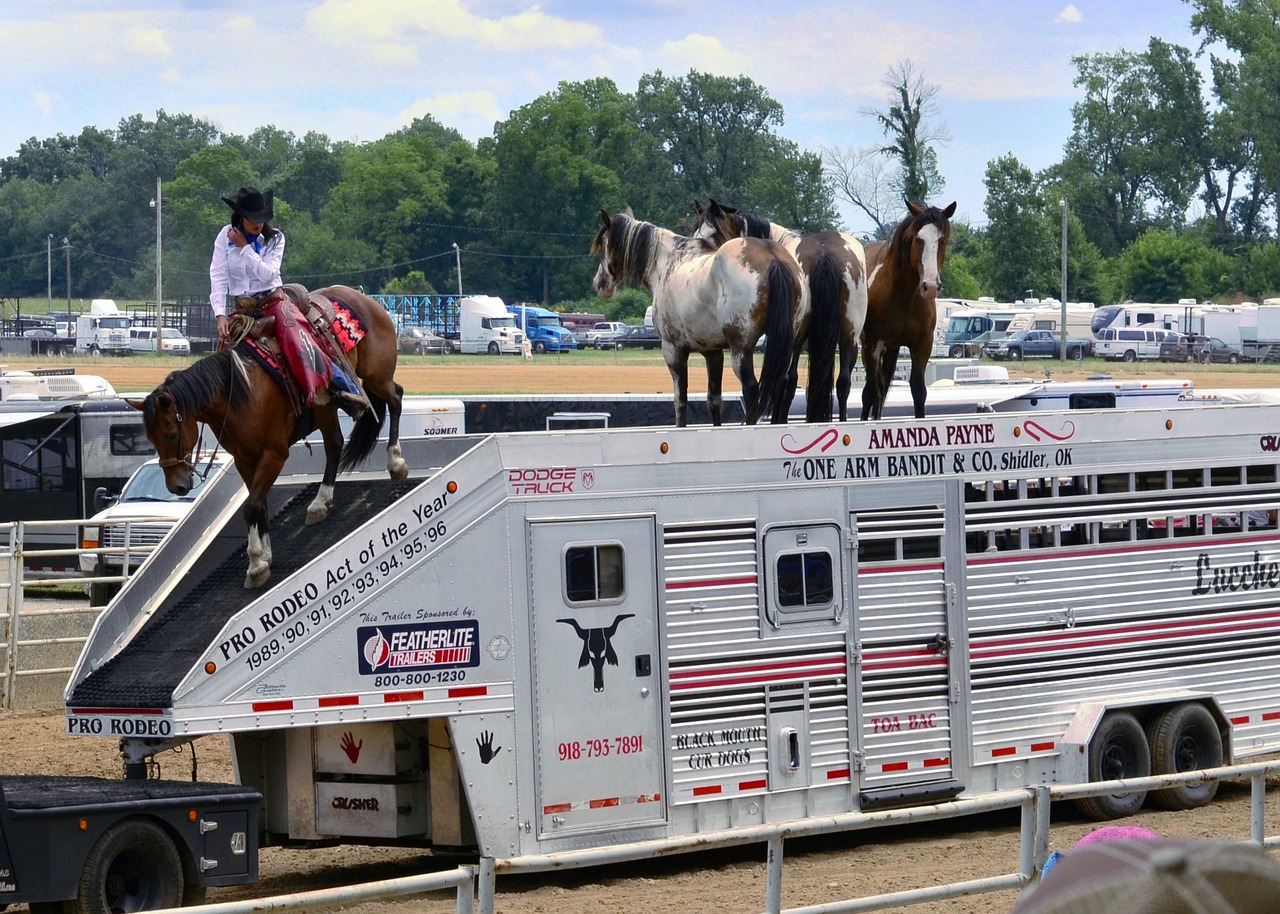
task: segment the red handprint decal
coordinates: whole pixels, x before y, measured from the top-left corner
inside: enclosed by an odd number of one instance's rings
[[[352,764],[356,764],[363,744],[363,739],[358,744],[353,739],[352,735],[349,731],[344,733],[341,741],[340,746]]]

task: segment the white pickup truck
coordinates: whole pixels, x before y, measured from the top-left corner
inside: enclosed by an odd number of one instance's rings
[[[604,321],[595,323],[592,328],[581,335],[578,340],[579,348],[594,348],[598,339],[604,336],[616,334],[625,331],[627,326],[624,322],[616,321]]]

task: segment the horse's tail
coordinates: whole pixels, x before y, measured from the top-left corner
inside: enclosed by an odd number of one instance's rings
[[[838,345],[842,318],[840,290],[843,286],[842,272],[832,257],[825,254],[809,269],[808,280],[810,303],[808,348],[809,358],[808,385],[806,395],[806,421],[827,423],[832,418],[831,401],[836,350]]]
[[[786,416],[775,415],[775,410],[784,409],[791,399],[788,395],[789,369],[795,342],[794,331],[794,312],[799,292],[795,272],[782,260],[775,257],[769,265],[766,276],[769,300],[765,329],[767,340],[757,395],[758,407],[754,411],[758,416],[769,414],[774,422],[785,422]]]
[[[373,451],[377,443],[379,434],[386,415],[387,405],[384,400],[366,392],[372,408],[364,411],[355,423],[351,433],[343,448],[340,458],[338,470],[342,472],[353,469],[363,462]]]

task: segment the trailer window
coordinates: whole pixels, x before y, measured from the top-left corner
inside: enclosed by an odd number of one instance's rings
[[[2,445],[3,461],[3,490],[15,492],[74,492],[78,479],[75,439],[71,428],[64,428],[48,438],[28,437],[5,438]]]
[[[109,445],[111,454],[117,456],[153,456],[157,453],[145,435],[145,428],[142,423],[119,424],[109,426]]]
[[[622,545],[614,543],[568,547],[565,553],[565,590],[568,601],[572,603],[600,602],[620,599],[623,595],[625,584]]]
[[[776,571],[778,586],[778,602],[781,609],[810,608],[830,605],[834,598],[833,575],[833,558],[826,550],[818,552],[795,553],[780,555],[777,560]]]

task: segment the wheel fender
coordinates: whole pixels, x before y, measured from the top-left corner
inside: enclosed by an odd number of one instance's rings
[[[1202,703],[1213,716],[1222,734],[1224,765],[1235,764],[1234,747],[1231,742],[1231,728],[1226,715],[1215,697],[1210,693],[1181,690],[1172,690],[1142,696],[1140,700],[1089,702],[1078,706],[1064,733],[1060,746],[1060,760],[1058,775],[1063,783],[1084,783],[1088,781],[1089,745],[1103,716],[1109,711],[1127,711],[1143,721],[1154,712],[1178,703],[1192,701]]]

